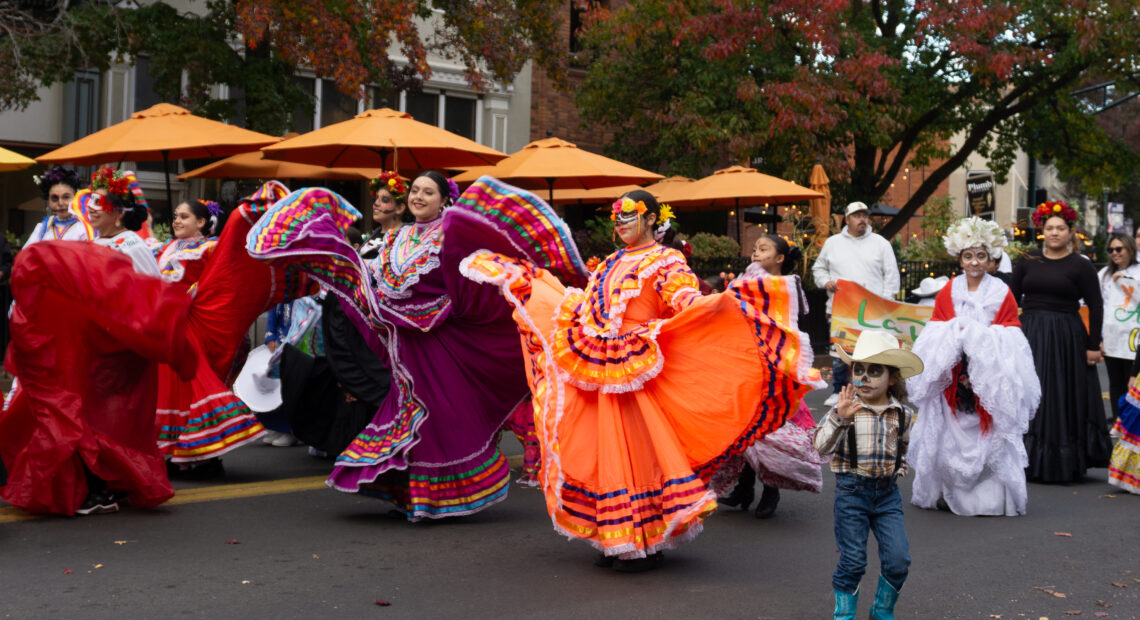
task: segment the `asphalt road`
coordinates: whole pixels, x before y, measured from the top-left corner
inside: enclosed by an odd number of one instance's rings
[[[539,490],[514,485],[507,500],[472,517],[414,524],[390,516],[385,503],[325,489],[320,481],[330,468],[328,462],[309,457],[305,449],[258,446],[244,447],[225,458],[229,478],[218,484],[177,484],[179,495],[161,508],[79,518],[26,518],[13,508],[0,505],[0,618],[309,618],[342,617],[399,618],[828,618],[831,611],[830,575],[837,557],[832,530],[832,476],[826,472],[823,494],[785,492],[775,517],[763,522],[740,510],[724,510],[708,519],[705,531],[692,543],[667,553],[663,569],[631,576],[592,566],[593,550],[553,533]],[[967,518],[905,506],[913,563],[897,609],[899,618],[1069,618],[1140,618],[1140,569],[1138,535],[1140,497],[1117,492],[1105,483],[1106,470],[1092,470],[1084,482],[1063,486],[1030,485],[1029,514],[1019,518]],[[866,617],[877,574],[877,560],[872,559],[864,583],[859,617]],[[818,418],[826,391],[808,396]],[[506,439],[508,453],[520,453],[515,441]],[[909,480],[902,483],[904,499],[909,498]]]

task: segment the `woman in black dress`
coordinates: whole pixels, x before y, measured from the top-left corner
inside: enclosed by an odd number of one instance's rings
[[[1033,215],[1035,226],[1043,230],[1044,242],[1042,249],[1029,252],[1014,268],[1011,289],[1023,311],[1021,322],[1032,352],[1042,391],[1041,404],[1025,436],[1025,445],[1028,455],[1027,480],[1036,482],[1063,483],[1081,479],[1089,467],[1107,467],[1110,449],[1106,419],[1096,366],[1101,359],[1100,349],[1103,308],[1096,272],[1091,262],[1072,251],[1071,242],[1078,213],[1062,201],[1041,204]],[[1078,313],[1081,298],[1088,307],[1090,329],[1086,331]]]

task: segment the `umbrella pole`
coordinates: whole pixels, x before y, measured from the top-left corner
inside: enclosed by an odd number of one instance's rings
[[[553,186],[555,179],[553,178],[546,178],[548,185],[548,192],[549,204],[552,208],[554,205]]]
[[[739,198],[735,198],[735,204],[736,208],[735,211],[737,219],[737,238],[738,244],[743,250],[742,229],[742,223],[743,219],[742,214],[739,203]]]
[[[169,151],[163,150],[162,152],[164,167],[164,172],[168,207],[172,214],[174,207],[172,197],[169,166]]]

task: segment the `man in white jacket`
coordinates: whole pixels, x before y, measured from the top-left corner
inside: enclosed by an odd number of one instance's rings
[[[841,232],[828,238],[812,268],[815,285],[828,291],[827,312],[831,312],[832,300],[840,279],[852,281],[885,298],[894,298],[899,291],[900,277],[895,256],[890,242],[871,230],[869,209],[864,202],[851,202],[845,209],[845,226]],[[848,382],[846,364],[833,355],[833,393],[825,403],[832,407],[837,401],[839,392]]]

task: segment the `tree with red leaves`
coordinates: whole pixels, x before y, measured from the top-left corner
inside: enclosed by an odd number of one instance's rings
[[[467,79],[477,90],[485,87],[485,72],[495,79],[509,82],[531,57],[555,76],[561,76],[563,59],[546,43],[556,38],[560,22],[560,2],[549,0],[384,0],[353,1],[301,0],[242,0],[237,3],[238,29],[252,46],[272,44],[287,62],[312,68],[315,72],[335,81],[342,92],[359,96],[366,83],[387,83],[392,62],[388,58],[389,46],[396,47],[419,77],[430,77],[429,51],[465,64]]]
[[[489,80],[510,81],[530,58],[558,80],[564,75],[562,48],[545,44],[556,38],[561,24],[561,3],[557,0],[207,0],[204,13],[180,13],[168,3],[71,2],[66,0],[48,0],[41,2],[0,2],[0,59],[9,78],[0,83],[0,109],[21,109],[37,99],[37,89],[73,79],[77,69],[107,70],[111,64],[131,56],[146,55],[157,93],[165,100],[180,103],[205,116],[224,120],[243,108],[249,127],[276,134],[288,130],[294,110],[312,107],[312,95],[301,90],[292,78],[298,67],[310,69],[356,99],[363,96],[366,84],[389,90],[416,89],[431,73],[428,56],[434,54],[463,64],[469,84],[482,90]],[[226,84],[241,95],[242,101],[219,101],[210,98],[213,84]],[[388,54],[401,54],[407,62],[394,63]]]
[[[1140,58],[1140,0],[960,0],[955,2],[880,0],[634,0],[612,10],[593,4],[583,39],[590,65],[577,102],[586,119],[615,127],[614,155],[671,173],[698,175],[724,164],[758,160],[766,172],[803,179],[817,160],[827,168],[837,200],[878,201],[905,167],[931,166],[900,212],[882,231],[894,235],[939,186],[972,152],[988,156],[1000,182],[1019,149],[1051,161],[1064,173],[1081,180],[1087,191],[1097,192],[1117,184],[1140,163],[1137,153],[1096,126],[1083,101],[1068,93],[1085,83],[1112,79],[1127,89]]]

